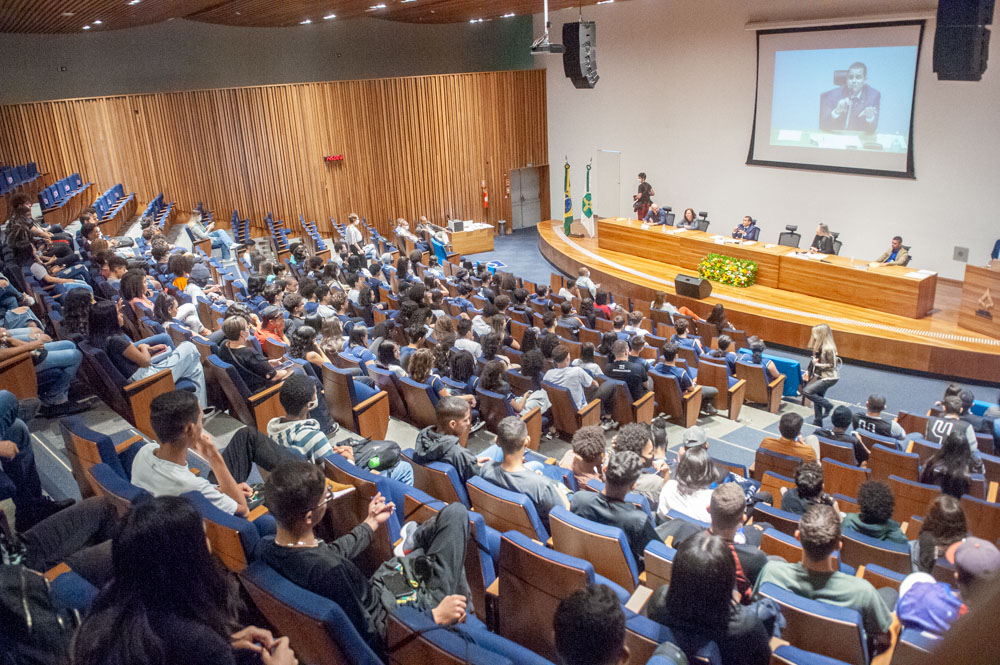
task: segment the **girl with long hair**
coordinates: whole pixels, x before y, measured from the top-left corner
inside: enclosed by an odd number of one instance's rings
[[[940,449],[936,451],[924,466],[920,479],[921,483],[937,485],[941,487],[943,493],[959,499],[970,491],[971,477],[975,466],[968,443],[964,435],[953,431],[944,440]]]
[[[128,663],[132,665],[166,665],[172,663],[216,663],[220,665],[236,665],[236,650],[250,650],[258,653],[263,665],[293,665],[297,662],[286,637],[276,638],[267,630],[250,626],[237,631],[237,617],[240,606],[237,585],[209,552],[201,515],[189,500],[181,497],[162,496],[134,505],[122,522],[121,529],[112,544],[113,579],[99,594],[77,633],[72,649],[72,662],[76,665],[105,665],[109,663]]]
[[[331,361],[316,342],[317,331],[308,325],[301,325],[290,336],[289,355],[294,358],[303,359],[311,364],[316,376],[322,376],[322,365]]]
[[[659,589],[649,601],[648,617],[669,627],[677,639],[678,645],[692,657],[701,645],[714,641],[720,651],[722,665],[767,665],[770,661],[769,632],[753,607],[739,605],[733,598],[736,579],[736,559],[730,546],[722,537],[701,531],[682,542],[675,555],[669,584]]]
[[[809,343],[809,348],[812,353],[809,369],[803,373],[803,378],[806,384],[802,389],[802,395],[814,403],[814,425],[821,428],[824,418],[828,416],[833,409],[833,405],[825,396],[827,390],[838,382],[840,361],[831,327],[826,324],[820,324],[813,327]]]
[[[202,334],[205,330],[198,314],[196,305],[192,302],[179,305],[177,299],[167,293],[161,293],[155,302],[153,308],[153,317],[157,322],[165,324],[175,320],[180,322],[196,334]]]
[[[77,336],[87,337],[89,333],[89,318],[91,309],[94,302],[93,293],[84,289],[72,289],[63,296],[61,313],[62,317],[62,332],[66,337]]]
[[[710,458],[707,449],[703,447],[697,447],[689,450],[681,457],[674,475],[664,486],[660,494],[658,505],[658,515],[663,519],[667,519],[669,511],[673,510],[693,519],[707,523],[712,522],[708,510],[714,486],[721,480],[719,471]]]
[[[345,341],[343,333],[343,323],[336,317],[324,318],[321,330],[322,334],[319,343],[321,350],[329,357],[340,353],[344,347]]]
[[[931,573],[937,560],[944,555],[949,546],[965,538],[968,534],[968,525],[959,500],[955,497],[942,494],[935,498],[930,504],[918,537],[915,541],[911,541],[911,562],[913,571]]]

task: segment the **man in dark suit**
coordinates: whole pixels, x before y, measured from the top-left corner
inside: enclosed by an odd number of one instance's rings
[[[855,131],[876,132],[880,107],[880,92],[867,85],[867,66],[859,61],[851,64],[847,72],[845,85],[833,89],[822,94],[819,124],[820,129],[828,131],[845,129]]]

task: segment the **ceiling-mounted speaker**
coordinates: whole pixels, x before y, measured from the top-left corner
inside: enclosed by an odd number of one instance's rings
[[[597,72],[596,53],[596,23],[580,21],[575,23],[567,23],[563,25],[563,44],[566,50],[563,55],[564,73],[573,83],[576,88],[594,88],[599,79]]]
[[[939,0],[933,52],[933,69],[938,75],[938,80],[954,80],[979,81],[987,66],[990,31],[986,26],[992,23],[994,0]]]

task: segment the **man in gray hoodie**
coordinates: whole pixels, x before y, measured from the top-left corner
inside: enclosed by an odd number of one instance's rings
[[[421,464],[438,461],[448,463],[455,467],[463,484],[469,478],[479,474],[480,462],[475,455],[461,445],[460,440],[467,437],[471,428],[471,410],[468,402],[460,398],[448,396],[439,400],[436,406],[436,425],[422,430],[418,433],[414,446],[414,461]]]

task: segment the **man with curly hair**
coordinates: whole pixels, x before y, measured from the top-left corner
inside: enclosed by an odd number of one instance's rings
[[[607,445],[604,432],[601,427],[595,425],[580,428],[574,433],[571,443],[572,448],[566,452],[560,461],[559,466],[572,471],[578,486],[582,487],[590,480],[603,481],[603,467]]]
[[[627,451],[634,452],[642,458],[644,467],[652,466],[654,459],[654,448],[649,425],[642,423],[630,423],[620,428],[612,443],[614,452]],[[665,465],[660,467],[660,473],[642,473],[635,484],[634,491],[647,498],[651,506],[658,505],[659,497],[669,473],[669,468]]]
[[[907,539],[901,530],[899,522],[892,519],[894,504],[894,497],[888,484],[882,481],[866,481],[859,486],[858,495],[859,513],[847,513],[841,525],[844,530],[851,530],[876,539],[901,544],[907,544]]]

